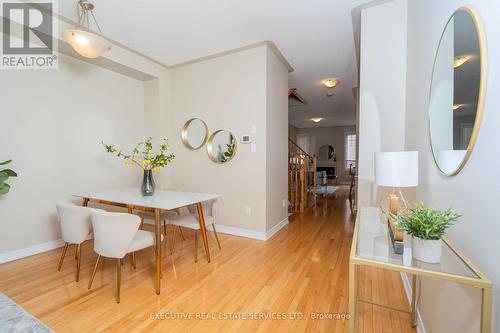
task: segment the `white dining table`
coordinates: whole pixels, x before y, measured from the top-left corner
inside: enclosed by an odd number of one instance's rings
[[[161,225],[160,214],[162,210],[173,210],[188,206],[197,205],[198,220],[200,225],[207,261],[210,262],[210,254],[208,244],[205,222],[203,212],[203,202],[211,201],[220,197],[219,195],[215,194],[182,192],[166,190],[156,190],[152,196],[142,196],[140,188],[131,188],[120,190],[110,190],[91,192],[76,193],[72,196],[82,198],[82,206],[87,206],[91,200],[97,203],[127,208],[129,213],[133,213],[133,210],[142,210],[154,212],[155,218],[155,237],[157,246],[155,247],[156,265],[156,293],[160,295],[161,285]]]

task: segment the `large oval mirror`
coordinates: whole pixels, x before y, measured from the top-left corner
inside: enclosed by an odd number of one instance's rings
[[[486,53],[483,30],[478,15],[469,8],[460,8],[450,18],[441,37],[434,64],[430,94],[429,114],[431,145],[436,164],[444,174],[449,176],[457,174],[463,167],[470,156],[478,134],[480,126],[485,95],[486,69]]]
[[[188,120],[185,124],[182,129],[181,135],[182,141],[186,147],[195,150],[201,148],[206,143],[208,136],[208,128],[206,124],[203,120],[196,118]]]
[[[207,151],[209,156],[211,160],[217,163],[225,163],[229,161],[233,158],[236,153],[237,143],[235,136],[230,132],[226,130],[218,130],[211,135],[208,141],[207,147]]]
[[[320,147],[318,153],[318,160],[322,161],[326,161],[331,160],[335,158],[335,150],[333,146],[326,144],[321,146]]]

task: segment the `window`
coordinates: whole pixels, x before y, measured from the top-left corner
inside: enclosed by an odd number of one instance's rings
[[[308,154],[309,154],[310,149],[309,142],[309,135],[307,134],[297,134],[297,144],[302,150]]]
[[[356,165],[356,134],[354,133],[346,133],[345,136],[345,169],[350,169],[351,164],[354,168]]]

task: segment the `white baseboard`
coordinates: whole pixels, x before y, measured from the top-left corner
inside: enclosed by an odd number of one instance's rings
[[[273,237],[276,233],[289,223],[288,217],[281,221],[268,231],[266,232],[257,231],[240,228],[222,225],[216,224],[217,232],[238,236],[255,239],[264,241],[268,240]]]
[[[63,240],[59,238],[59,240],[52,241],[32,246],[25,248],[7,252],[0,253],[0,264],[31,256],[37,254],[49,251],[61,247],[65,244]]]
[[[411,284],[410,282],[407,274],[403,272],[400,273],[406,295],[410,304],[411,304],[412,291]],[[417,307],[417,328],[416,326],[417,333],[426,333],[426,331],[422,318],[418,309]]]
[[[268,240],[272,238],[276,233],[289,223],[288,217],[286,218],[267,231],[266,236],[266,240]]]
[[[64,246],[64,241],[61,239],[52,241],[8,252],[0,253],[0,264],[6,263],[12,261],[56,249]],[[222,225],[217,225],[217,232],[245,237],[265,241],[271,238],[289,222],[287,217],[268,231],[266,232],[262,232]]]
[[[260,240],[266,240],[266,232],[262,232],[235,227],[227,226],[216,224],[216,228],[218,233],[222,233],[249,238]]]

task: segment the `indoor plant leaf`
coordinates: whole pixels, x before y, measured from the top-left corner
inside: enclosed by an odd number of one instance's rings
[[[10,177],[17,177],[17,173],[14,171],[10,169],[5,169],[0,171],[1,173],[5,173]]]
[[[10,163],[11,162],[13,161],[11,160],[6,160],[8,161],[1,162],[0,165],[5,165]]]
[[[0,172],[0,182],[2,182],[8,179],[9,177],[9,175],[8,174],[4,172]]]
[[[7,194],[10,190],[10,185],[9,185],[5,183],[0,183],[0,195],[2,195]]]

